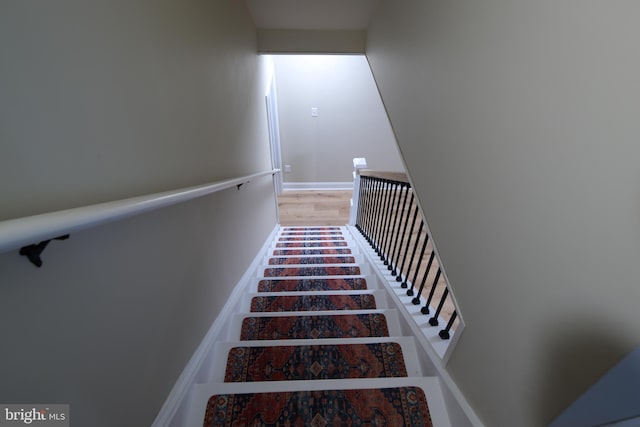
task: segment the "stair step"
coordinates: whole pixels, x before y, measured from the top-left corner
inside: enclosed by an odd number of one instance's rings
[[[249,340],[266,340],[279,339],[332,338],[342,334],[338,337],[353,338],[359,336],[398,336],[402,335],[396,309],[378,309],[376,310],[327,311],[319,315],[311,315],[307,312],[266,313],[237,314],[226,330],[226,337],[220,337],[226,341]],[[291,328],[295,333],[295,337],[288,337]],[[242,330],[245,324],[245,332],[243,337]]]
[[[344,230],[347,228],[343,226],[283,226],[280,231],[315,231],[320,230],[329,231]]]
[[[418,378],[362,379],[346,381],[334,380],[257,382],[249,383],[212,383],[197,385],[192,389],[188,426],[202,425],[206,417],[217,414],[224,419],[208,418],[204,425],[230,426],[232,418],[245,426],[256,420],[262,425],[284,425],[288,421],[293,425],[296,418],[303,426],[348,424],[350,420],[354,424],[372,425],[378,421],[393,426],[424,426],[445,427],[450,425],[438,378]]]
[[[362,257],[351,255],[312,255],[290,256],[275,256],[267,257],[265,264],[270,266],[287,265],[313,265],[336,264],[340,265],[349,264],[363,263],[363,259]]]
[[[376,312],[344,314],[344,311],[339,314],[310,315],[306,313],[302,315],[256,316],[260,314],[272,314],[270,313],[255,313],[251,316],[247,316],[243,319],[240,340],[288,339],[361,337],[374,336],[389,336],[389,332],[386,317],[383,313]]]
[[[350,248],[282,248],[278,249],[274,249],[270,252],[270,256],[303,256],[307,255],[311,256],[324,255],[350,255],[359,253],[358,249]]]
[[[323,241],[327,240],[334,241],[342,241],[346,240],[344,236],[340,234],[333,234],[329,235],[319,234],[314,235],[281,235],[275,239],[280,242],[289,241]]]
[[[277,248],[337,248],[350,246],[349,242],[342,240],[335,240],[337,241],[329,240],[314,240],[312,241],[288,241],[280,242],[274,241],[272,247]]]
[[[407,376],[412,377],[419,377],[423,375],[423,371],[418,360],[414,337],[396,337],[341,338],[297,340],[293,341],[289,340],[242,341],[234,341],[217,343],[210,362],[210,366],[208,375],[200,381],[205,382],[224,382],[225,378],[225,373],[228,362],[228,356],[231,349],[238,347],[285,347],[308,346],[349,345],[349,344],[364,345],[368,345],[384,343],[394,343],[399,345],[402,350]]]
[[[253,292],[282,292],[305,291],[326,291],[349,290],[358,290],[373,289],[377,288],[377,281],[375,276],[361,276],[343,277],[325,277],[276,278],[261,278],[256,282],[255,287],[250,290]]]
[[[369,274],[370,271],[367,265],[362,266],[330,264],[319,266],[298,265],[276,266],[265,268],[262,273],[262,277],[297,277],[320,276],[352,276],[356,275]]]
[[[231,349],[228,356],[224,382],[292,381],[299,380],[373,378],[398,377],[408,377],[401,345],[391,342],[364,344],[326,344],[262,346],[238,346]]]
[[[279,312],[302,311],[313,311],[352,310],[374,309],[378,308],[376,304],[375,296],[371,294],[328,294],[320,295],[314,294],[308,295],[296,295],[254,296],[251,300],[250,312]]]
[[[255,298],[292,297],[311,297],[315,296],[319,297],[336,296],[358,296],[369,295],[375,302],[376,308],[382,309],[385,308],[390,308],[389,301],[386,293],[382,289],[376,290],[366,290],[310,291],[278,292],[264,292],[248,294],[239,307],[239,312],[252,312],[252,310],[264,306],[261,304],[270,304],[271,310],[277,307],[279,311],[285,312],[292,311],[303,311],[304,306],[297,303],[292,306],[281,304],[287,304],[292,303],[285,298],[282,302],[278,301],[273,302],[269,300],[260,302],[261,305],[256,306],[257,302],[253,302]],[[314,311],[326,311],[337,310],[337,308],[331,308],[321,305],[316,305]],[[349,304],[340,309],[358,309]],[[305,305],[308,302],[304,301]]]
[[[342,231],[338,230],[305,230],[307,231],[301,230],[287,230],[279,232],[278,236],[316,236],[323,235],[327,236],[336,235],[343,235]]]

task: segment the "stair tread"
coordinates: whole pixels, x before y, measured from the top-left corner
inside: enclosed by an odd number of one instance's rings
[[[378,296],[382,298],[385,296],[385,292],[380,289],[368,289],[354,289],[342,290],[338,289],[334,290],[312,291],[314,290],[306,291],[291,291],[269,292],[255,292],[249,293],[246,295],[250,298],[257,296],[286,296],[309,295],[352,295],[369,294]]]
[[[229,351],[225,373],[225,382],[289,381],[300,380],[372,378],[401,377],[408,377],[402,348],[398,343],[388,342],[362,344],[346,343],[336,344],[316,343],[309,345],[249,346],[236,346]]]
[[[325,346],[336,345],[340,346],[351,345],[367,345],[385,343],[395,343],[401,347],[406,371],[406,376],[413,377],[419,377],[424,375],[418,359],[414,338],[410,337],[394,336],[390,337],[341,338],[309,340],[274,340],[252,341],[237,341],[221,342],[217,343],[211,362],[211,374],[205,382],[223,382],[228,361],[228,356],[231,349],[239,347],[247,348],[256,347],[261,347],[265,348],[274,347],[279,348],[283,347],[316,346]]]
[[[270,313],[253,313],[249,316],[245,316],[242,323],[241,340],[283,338],[289,339],[312,338],[354,337],[359,336],[389,336],[386,314],[372,310],[363,314],[359,309],[346,314],[342,312],[338,314],[319,314],[311,315],[307,313],[287,313],[287,315],[271,316],[255,316],[259,314],[272,314]]]
[[[287,248],[273,249],[271,256],[303,256],[310,255],[308,256],[329,255],[345,255],[349,254],[356,253],[353,248],[345,247],[347,248]]]
[[[309,295],[277,295],[273,296],[262,295],[251,297],[251,312],[264,312],[319,311],[342,310],[373,309],[377,308],[374,294],[331,294],[319,295],[315,294]]]
[[[274,248],[328,248],[345,247],[349,246],[349,242],[342,240],[344,241],[296,241],[280,242],[274,243]]]
[[[318,277],[259,277],[256,284],[258,292],[280,292],[303,291],[317,291],[321,290],[325,291],[346,290],[362,290],[366,289],[376,281],[369,279],[363,275],[355,275],[351,276],[331,277],[332,276]]]
[[[244,383],[213,383],[201,384],[194,386],[191,396],[191,405],[190,418],[187,425],[202,425],[209,400],[213,396],[236,394],[242,394],[292,392],[329,391],[358,390],[374,390],[404,387],[416,387],[422,390],[425,396],[433,426],[438,427],[450,426],[444,401],[438,379],[432,377],[405,378],[357,379],[347,381],[337,380],[293,381],[260,382]],[[414,424],[418,425],[430,425],[428,424]]]
[[[361,267],[352,264],[348,266],[327,264],[322,266],[294,265],[280,266],[276,266],[265,268],[263,272],[263,277],[307,277],[346,276],[361,275],[363,271]]]
[[[347,256],[337,255],[325,255],[323,256],[292,256],[270,257],[268,261],[268,265],[274,265],[274,266],[286,264],[287,265],[313,265],[336,264],[338,265],[343,264],[356,264],[356,258],[351,255]]]
[[[312,317],[322,317],[343,316],[342,319],[336,319],[344,325],[347,320],[344,316],[373,315],[383,315],[386,323],[387,336],[398,336],[402,335],[397,310],[393,309],[377,309],[373,310],[327,311],[317,314],[309,314],[309,312],[259,312],[237,313],[232,321],[230,326],[227,331],[227,336],[229,340],[240,340],[242,327],[246,318],[270,318],[295,317],[307,318]],[[295,338],[287,338],[282,330],[282,335],[265,337],[266,329],[257,332],[263,333],[260,340],[275,339],[304,339],[302,333]],[[314,324],[313,320],[301,319],[295,326],[300,327],[304,325]],[[266,322],[258,325],[262,328],[275,327],[276,323],[270,325]],[[374,321],[372,317],[371,319],[364,319],[365,325]],[[316,339],[330,338],[321,334]],[[315,325],[309,329],[308,333],[311,333]],[[244,338],[248,340],[253,339],[246,335]],[[382,327],[376,330],[374,325],[374,331],[381,331]],[[280,328],[275,333],[280,334]],[[283,323],[291,323],[291,320]],[[283,327],[281,322],[279,326]],[[358,327],[364,327],[359,324]],[[354,336],[346,336],[350,338]]]

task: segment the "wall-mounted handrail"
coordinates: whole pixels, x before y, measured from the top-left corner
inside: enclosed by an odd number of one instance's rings
[[[53,238],[99,225],[204,196],[236,186],[242,185],[257,178],[278,173],[280,169],[266,171],[240,177],[195,186],[96,204],[9,220],[0,221],[0,253],[19,248],[24,245]]]

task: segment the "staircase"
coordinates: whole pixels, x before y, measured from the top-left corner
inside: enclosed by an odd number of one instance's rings
[[[223,333],[219,335],[206,360],[204,372],[191,390],[185,417],[185,426],[277,425],[331,426],[335,425],[446,426],[450,425],[438,377],[423,377],[423,368],[413,336],[404,336],[402,323],[387,294],[347,227],[281,227],[277,232],[261,264],[257,268]]]

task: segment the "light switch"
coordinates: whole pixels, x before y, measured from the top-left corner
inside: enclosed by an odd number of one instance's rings
[[[314,117],[318,117],[318,108],[316,107],[312,107],[311,110],[311,116]]]
[[[289,164],[285,164],[284,167],[284,173],[291,173],[291,165]]]

